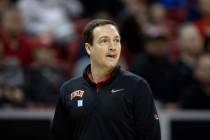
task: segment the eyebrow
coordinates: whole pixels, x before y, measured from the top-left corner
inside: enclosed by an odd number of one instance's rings
[[[105,38],[109,38],[109,36],[103,36],[99,37],[99,39]],[[114,38],[119,38],[120,40],[120,36],[116,35],[118,36],[114,36]]]

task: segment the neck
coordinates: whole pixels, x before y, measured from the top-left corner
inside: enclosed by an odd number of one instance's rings
[[[97,83],[103,80],[104,80],[104,79],[107,75],[111,73],[112,69],[107,69],[98,67],[91,65],[91,71],[92,77],[94,82]]]

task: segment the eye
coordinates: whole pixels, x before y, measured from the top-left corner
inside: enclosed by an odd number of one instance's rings
[[[121,39],[117,38],[113,40],[115,41],[113,42],[119,43],[121,41],[119,40]]]
[[[104,43],[109,41],[107,39],[103,39],[102,42]]]
[[[105,38],[104,38],[100,40],[100,43],[104,44],[105,43],[109,42],[109,39]]]

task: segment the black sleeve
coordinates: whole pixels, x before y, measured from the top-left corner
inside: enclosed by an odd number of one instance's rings
[[[69,120],[67,111],[65,107],[61,96],[60,96],[57,104],[54,116],[51,127],[50,135],[50,139],[53,140],[68,140],[66,139],[70,140],[72,139],[71,136],[72,136],[71,133]]]
[[[146,81],[142,80],[140,80],[137,85],[134,89],[134,115],[136,131],[136,140],[159,140],[161,139],[160,128],[159,120],[158,116],[154,103],[151,90],[149,86]]]

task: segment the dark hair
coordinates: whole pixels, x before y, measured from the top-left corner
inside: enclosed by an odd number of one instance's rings
[[[84,43],[88,43],[92,44],[93,42],[93,31],[96,27],[100,26],[104,26],[105,25],[110,24],[114,26],[118,29],[117,25],[114,21],[105,19],[95,19],[91,21],[86,25],[86,26],[84,30],[83,35]]]

